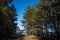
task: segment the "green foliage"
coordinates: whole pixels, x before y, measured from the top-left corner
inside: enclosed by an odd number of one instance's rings
[[[36,29],[36,28],[40,28],[41,29],[43,24],[46,24],[47,25],[49,23],[49,21],[51,18],[50,18],[51,17],[51,9],[50,9],[52,4],[55,2],[55,0],[41,0],[37,5],[34,5],[34,6],[28,6],[23,17],[24,19],[23,20],[24,22],[23,22],[23,26],[25,24],[25,27],[27,27],[27,29],[29,29],[29,30],[32,29],[33,30],[35,28]],[[53,12],[52,13],[54,17],[55,14],[53,14]],[[50,22],[52,22],[50,21]],[[44,22],[46,22],[44,23]],[[35,27],[37,27],[35,28]],[[53,17],[52,17],[53,18]],[[53,20],[52,20],[53,21]],[[46,26],[47,27],[47,26]],[[36,30],[35,31],[36,31]]]
[[[0,15],[0,38],[3,38],[4,39],[4,38],[11,38],[12,37],[12,35],[15,35],[16,34],[16,27],[17,27],[17,23],[14,22],[17,21],[17,18],[16,18],[17,14],[16,14],[16,11],[13,5],[12,6],[9,6],[7,2],[11,2],[12,0],[9,0],[10,1],[6,0],[4,2],[1,2],[2,0],[0,0],[1,4],[3,4],[3,5],[0,5],[0,6],[3,6],[1,7],[0,12],[1,15]],[[4,2],[5,2],[5,3]]]

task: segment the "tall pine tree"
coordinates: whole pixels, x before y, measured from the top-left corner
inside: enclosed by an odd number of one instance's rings
[[[16,34],[16,30],[17,24],[14,22],[17,21],[16,16],[17,16],[16,11],[16,10],[13,5],[11,6],[10,6],[7,4],[12,2],[12,0],[0,0],[0,15],[1,13],[0,18],[0,38],[1,40],[5,38],[8,39],[6,38],[11,38],[13,34],[14,36]]]

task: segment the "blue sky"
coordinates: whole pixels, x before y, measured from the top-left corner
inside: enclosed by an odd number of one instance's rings
[[[14,5],[16,9],[18,15],[17,18],[18,18],[17,22],[18,24],[17,25],[21,30],[25,28],[22,26],[21,20],[23,20],[23,16],[24,12],[28,5],[32,5],[31,6],[39,2],[37,1],[39,0],[13,0],[13,2],[12,2]]]

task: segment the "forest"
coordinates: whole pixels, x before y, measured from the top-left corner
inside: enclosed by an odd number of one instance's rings
[[[24,13],[25,13],[23,17],[24,19],[22,21],[23,25],[25,28],[27,34],[30,35],[35,35],[40,38],[38,39],[41,40],[60,40],[60,1],[58,0],[40,0],[38,4],[37,2],[37,4],[32,6],[28,6]]]
[[[21,21],[23,25],[21,26],[24,26],[24,30],[20,30],[18,26],[17,27],[17,22],[16,24],[18,13],[17,15],[16,9],[13,4],[11,5],[8,4],[12,3],[13,0],[0,0],[0,40],[60,40],[60,0],[38,0],[40,1],[36,4],[31,6],[29,4],[28,6],[25,10],[23,17],[23,20]],[[25,35],[24,33],[25,30]]]

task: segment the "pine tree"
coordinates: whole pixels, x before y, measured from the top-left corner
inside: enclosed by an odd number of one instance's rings
[[[60,4],[59,4],[60,1],[58,3],[58,0],[56,1],[56,0],[42,0],[37,5],[34,5],[34,7],[33,6],[28,8],[28,10],[26,10],[24,15],[23,24],[27,30],[28,29],[28,32],[33,33],[33,34],[37,33],[37,35],[39,35],[39,36],[41,35],[45,37],[48,37],[43,39],[49,40],[48,39],[51,39],[48,36],[52,36],[52,39],[51,40],[53,40],[54,39],[55,40],[56,36],[56,34],[59,40],[59,36],[58,35],[59,35],[59,30],[60,30],[59,28],[59,21],[60,19],[59,18],[60,18],[60,16],[59,16],[60,14],[57,13],[60,12],[59,8],[60,6],[59,6]],[[51,31],[48,30],[50,29]],[[53,36],[55,36],[54,38]],[[37,30],[37,29],[39,29]],[[32,27],[33,26],[33,27]],[[27,28],[26,27],[27,27]],[[53,35],[53,36],[52,36]]]
[[[0,24],[1,22],[0,27],[0,36],[1,40],[5,38],[6,39],[11,38],[13,37],[11,36],[16,34],[16,30],[17,24],[14,22],[18,20],[16,20],[17,13],[16,15],[16,10],[13,5],[11,6],[10,6],[7,4],[13,1],[11,0],[1,0],[0,3],[1,3],[0,7],[1,5],[0,10],[0,15],[1,13],[0,18]]]

